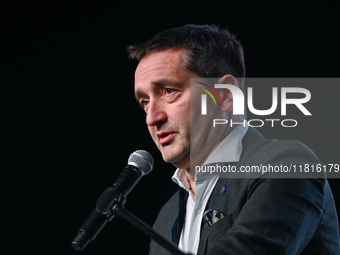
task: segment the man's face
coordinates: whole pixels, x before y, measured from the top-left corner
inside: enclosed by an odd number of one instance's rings
[[[152,53],[144,57],[140,62],[135,73],[135,92],[136,98],[147,114],[146,121],[150,133],[165,161],[171,163],[180,168],[189,168],[190,162],[190,79],[199,76],[186,70],[184,65],[185,49],[169,49],[163,51]]]

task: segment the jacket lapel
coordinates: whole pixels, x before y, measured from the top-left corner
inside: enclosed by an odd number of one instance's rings
[[[187,192],[183,189],[179,187],[179,193],[178,214],[176,219],[172,228],[172,242],[173,242],[178,245],[179,244],[179,240],[182,229],[184,223],[186,211],[186,207],[188,196],[188,192]]]
[[[221,195],[220,191],[225,184],[226,188],[226,179],[219,179],[215,186],[210,198],[209,201],[211,202],[207,204],[206,209],[206,210],[211,209],[219,210],[222,204]],[[205,254],[206,250],[207,243],[209,235],[209,230],[205,223],[204,223],[202,219],[202,224],[200,240],[198,249],[197,254],[197,255],[201,255]]]

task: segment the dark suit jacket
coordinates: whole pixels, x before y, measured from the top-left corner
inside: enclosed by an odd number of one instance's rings
[[[296,178],[292,179],[282,178],[260,178],[242,178],[236,173],[230,178],[220,178],[216,185],[209,204],[208,209],[219,210],[227,216],[209,228],[204,223],[202,226],[198,254],[220,255],[227,254],[340,254],[339,235],[339,226],[333,196],[326,178]],[[299,164],[319,164],[320,162],[311,150],[299,142],[290,141],[265,140],[254,128],[249,129],[242,141],[243,149],[241,158],[237,166],[266,164],[276,165]],[[162,208],[154,225],[155,229],[168,239],[177,242],[176,230],[178,221],[179,203],[182,199],[177,192]],[[150,245],[150,255],[156,255],[170,254],[156,243],[152,241]],[[221,189],[224,185],[227,191],[221,195]]]

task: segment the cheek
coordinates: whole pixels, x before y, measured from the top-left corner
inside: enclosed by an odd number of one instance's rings
[[[155,132],[155,127],[153,126],[148,126],[148,128],[149,132],[153,139],[155,139],[155,135],[156,137]]]
[[[173,117],[176,122],[182,126],[189,126],[190,124],[190,107],[189,107],[185,104],[181,104],[183,105],[179,105],[175,113],[174,111]]]
[[[190,114],[190,100],[186,100],[177,105],[176,110],[176,114],[184,116],[189,116]]]

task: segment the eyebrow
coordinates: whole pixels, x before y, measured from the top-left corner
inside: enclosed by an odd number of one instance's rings
[[[174,80],[168,79],[162,79],[155,81],[151,82],[152,85],[156,87],[160,87],[160,88],[168,86],[181,87],[182,85],[182,83],[180,83]],[[136,91],[135,94],[135,98],[138,103],[139,103],[139,98],[143,96],[144,94],[144,93],[140,91]]]
[[[168,79],[161,79],[161,80],[153,82],[152,83],[153,85],[162,87],[172,85],[170,86],[174,86],[178,87],[182,85],[182,84],[174,80]]]

